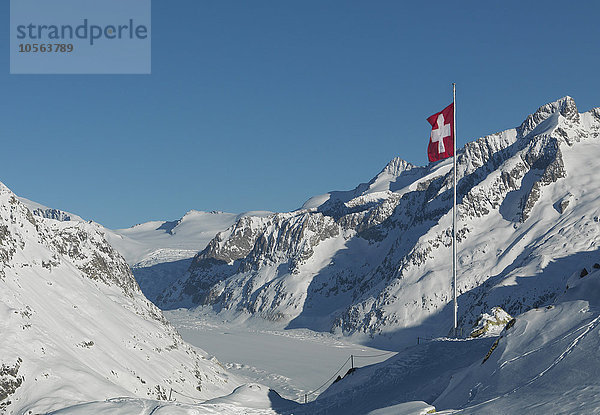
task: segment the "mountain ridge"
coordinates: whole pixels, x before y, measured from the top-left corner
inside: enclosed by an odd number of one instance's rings
[[[372,337],[382,334],[386,336],[432,319],[429,330],[447,332],[441,322],[449,312],[450,282],[438,260],[451,245],[451,159],[419,168],[398,158],[393,160],[371,181],[345,192],[333,192],[310,199],[298,211],[276,214],[258,219],[245,218],[217,235],[194,259],[187,272],[156,299],[164,308],[204,306],[209,311],[262,317],[291,327],[304,326],[315,329]],[[516,234],[526,233],[522,225],[538,220],[531,213],[547,203],[545,197],[560,197],[551,194],[569,176],[564,154],[582,142],[595,144],[600,130],[599,109],[579,114],[573,98],[566,97],[539,108],[515,128],[486,136],[465,145],[457,154],[458,173],[459,253],[463,262],[478,255],[485,256],[485,268],[474,271],[473,260],[463,268],[465,274],[476,271],[467,278],[459,278],[459,291],[478,291],[477,287],[491,277],[483,272],[494,268],[491,254],[474,246],[474,231],[479,241],[485,234],[482,219],[488,219],[498,228],[493,232],[509,243],[513,229],[520,228]],[[469,305],[460,319],[466,326],[481,313]],[[522,307],[530,306],[559,288],[547,287],[547,291],[523,302]],[[517,304],[508,304],[509,312],[519,313]],[[406,290],[409,286],[418,288],[412,294]],[[459,246],[469,241],[464,251]],[[559,198],[570,199],[566,192]]]

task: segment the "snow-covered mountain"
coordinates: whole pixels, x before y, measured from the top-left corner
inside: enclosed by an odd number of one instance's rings
[[[288,327],[301,327],[383,339],[389,337],[402,343],[417,336],[447,334],[451,325],[451,214],[452,196],[451,159],[421,167],[394,158],[373,180],[347,192],[334,192],[309,199],[300,210],[260,217],[244,216],[218,235],[194,259],[187,272],[157,298],[157,304],[163,308],[204,306],[229,315],[262,317]],[[479,315],[499,305],[512,316],[552,301],[563,288],[570,271],[595,252],[600,241],[600,188],[594,184],[600,180],[600,108],[580,114],[572,98],[566,97],[539,108],[518,127],[477,139],[458,151],[458,280],[460,324],[467,335]]]
[[[210,399],[230,392],[240,383],[225,372],[220,365],[201,350],[187,345],[163,316],[160,310],[143,296],[126,262],[109,244],[103,236],[103,229],[96,224],[79,221],[62,221],[36,216],[6,187],[0,183],[0,414],[44,413],[70,405],[122,396],[158,399],[166,399],[171,389],[201,399]]]

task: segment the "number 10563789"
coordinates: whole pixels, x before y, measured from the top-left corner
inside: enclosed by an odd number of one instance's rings
[[[74,48],[73,44],[65,44],[55,43],[39,44],[35,43],[31,44],[27,43],[25,44],[19,44],[19,53],[48,53],[52,52],[57,53],[68,53],[73,52]]]

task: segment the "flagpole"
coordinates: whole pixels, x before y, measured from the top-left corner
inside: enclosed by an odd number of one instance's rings
[[[457,283],[456,264],[457,260],[456,251],[456,203],[457,195],[456,191],[457,177],[456,143],[457,136],[456,135],[456,90],[455,83],[453,83],[453,114],[454,118],[453,127],[453,197],[453,223],[452,232],[453,240],[452,249],[453,259],[452,263],[453,275],[454,321],[454,337],[457,338],[457,314],[458,310],[457,297]]]

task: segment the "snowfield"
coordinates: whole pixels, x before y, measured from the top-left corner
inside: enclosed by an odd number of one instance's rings
[[[504,331],[486,362],[476,362],[456,374],[445,391],[434,403],[438,407],[464,407],[463,413],[552,413],[556,414],[595,413],[600,412],[600,383],[597,378],[600,373],[600,358],[597,353],[600,348],[600,272],[596,271],[583,277],[577,272],[568,281],[566,290],[553,305],[529,311],[517,317],[514,326]]]

